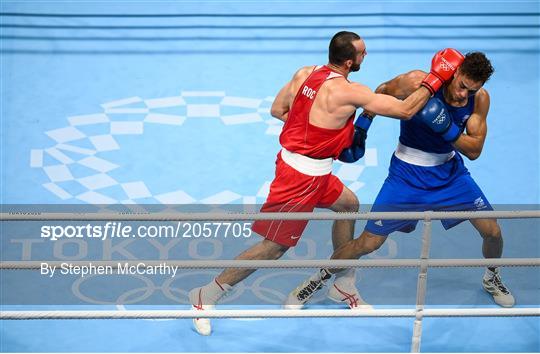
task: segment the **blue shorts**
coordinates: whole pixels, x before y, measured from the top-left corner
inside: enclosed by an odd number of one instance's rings
[[[464,165],[462,157],[456,153],[455,157],[444,164],[432,167],[425,167],[410,164],[399,159],[394,154],[392,158],[389,173],[372,207],[372,212],[386,212],[425,211],[429,210],[438,211],[455,211],[494,210],[489,202]],[[386,236],[395,231],[412,232],[416,227],[418,220],[368,220],[365,230],[377,235]],[[455,226],[464,221],[463,219],[448,219],[440,221],[444,228],[448,229]]]

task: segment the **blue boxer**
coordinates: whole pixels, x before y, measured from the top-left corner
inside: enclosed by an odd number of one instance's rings
[[[462,133],[474,107],[474,96],[470,97],[465,107],[454,107],[446,104],[440,90],[410,121],[401,121],[401,132],[398,146],[391,159],[389,174],[380,190],[372,208],[372,212],[428,211],[453,211],[494,210],[489,202],[464,165],[462,157],[451,144]],[[395,231],[412,232],[417,224],[418,220],[370,220],[366,226],[366,230],[377,235],[386,236]],[[440,220],[446,230],[465,220]]]

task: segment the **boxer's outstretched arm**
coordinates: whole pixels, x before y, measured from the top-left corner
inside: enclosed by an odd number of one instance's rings
[[[490,100],[488,92],[484,89],[480,89],[476,94],[475,99],[475,104],[473,112],[467,122],[466,127],[466,134],[461,134],[460,136],[453,144],[456,149],[471,160],[477,159],[481,154],[487,134],[487,115],[489,110]]]
[[[404,100],[400,100],[394,97],[387,95],[374,93],[366,86],[354,83],[352,83],[348,98],[353,105],[357,107],[362,107],[366,110],[372,113],[396,118],[406,120],[410,119],[416,112],[424,106],[431,94],[427,88],[421,87],[415,91]]]
[[[432,59],[430,73],[422,80],[421,85],[426,89],[418,88],[403,101],[397,101],[393,96],[394,102],[386,96],[381,94],[366,95],[366,101],[361,106],[365,109],[374,113],[402,119],[409,119],[426,103],[428,98],[425,91],[428,90],[429,96],[433,96],[441,86],[452,78],[455,72],[464,60],[464,56],[457,50],[450,48],[446,48],[436,53]],[[384,107],[385,103],[388,106]]]
[[[398,76],[388,81],[381,84],[376,88],[375,93],[389,95],[397,98],[402,100],[406,98],[417,89],[420,87],[422,82],[427,75],[427,73],[423,71],[419,70],[415,70],[399,75]],[[374,117],[375,113],[364,110],[364,113],[368,114],[369,116]]]

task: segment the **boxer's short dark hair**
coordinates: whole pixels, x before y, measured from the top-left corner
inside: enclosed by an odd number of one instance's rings
[[[347,60],[354,60],[356,54],[356,48],[352,44],[353,41],[361,39],[360,36],[355,33],[346,31],[341,31],[334,35],[330,42],[329,49],[329,63],[337,65],[341,65]]]
[[[460,68],[461,73],[468,77],[470,79],[474,81],[484,83],[489,80],[494,71],[494,69],[489,59],[481,52],[470,52],[465,55],[465,58]]]

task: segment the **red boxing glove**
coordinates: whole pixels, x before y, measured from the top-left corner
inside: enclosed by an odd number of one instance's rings
[[[451,79],[458,67],[462,64],[464,57],[459,51],[451,48],[446,48],[436,53],[433,58],[430,72],[422,82],[422,86],[426,87],[430,91],[432,96],[441,87],[443,83]]]

